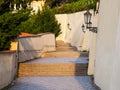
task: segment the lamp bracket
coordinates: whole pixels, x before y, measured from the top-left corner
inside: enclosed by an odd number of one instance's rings
[[[71,30],[69,22],[67,25],[69,30]]]
[[[99,28],[96,27],[86,27],[90,30],[88,31],[91,31],[95,33],[97,33],[97,29]]]

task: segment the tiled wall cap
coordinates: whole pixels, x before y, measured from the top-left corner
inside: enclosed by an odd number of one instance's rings
[[[3,50],[5,51],[0,51],[0,53],[15,53],[17,51],[15,50]]]

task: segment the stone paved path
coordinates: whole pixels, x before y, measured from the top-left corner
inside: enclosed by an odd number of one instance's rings
[[[45,63],[88,63],[88,57],[72,58],[55,58],[51,57],[53,58],[49,57],[51,58],[40,58],[33,60],[31,60],[23,63],[38,63],[36,64],[42,63],[40,64]]]
[[[63,77],[20,77],[15,84],[8,89],[9,90],[99,90],[92,82],[91,77],[89,76],[67,76],[67,77],[65,76]]]
[[[8,90],[99,90],[93,83],[91,77],[89,76],[29,76],[25,77],[22,77],[18,78],[14,85],[10,86]],[[24,63],[30,63],[28,64],[33,63],[88,63],[87,57],[82,57],[84,58],[80,57],[82,58],[47,58],[32,60],[34,61],[28,61]]]

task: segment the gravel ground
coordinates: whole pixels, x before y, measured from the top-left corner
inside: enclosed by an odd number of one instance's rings
[[[92,82],[91,77],[89,76],[67,76],[67,77],[65,76],[63,77],[21,77],[16,81],[14,85],[13,85],[7,90],[99,90]]]
[[[88,63],[88,58],[86,57],[82,57],[80,58],[41,58],[33,60],[31,60],[23,63]]]

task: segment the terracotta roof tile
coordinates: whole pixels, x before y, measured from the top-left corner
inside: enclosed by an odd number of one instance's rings
[[[0,53],[13,53],[17,51],[15,50],[3,50],[5,51],[0,51]]]
[[[35,36],[35,34],[25,33],[26,32],[21,32],[19,36],[20,37],[32,36]]]

